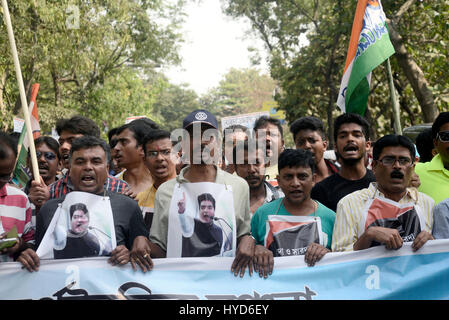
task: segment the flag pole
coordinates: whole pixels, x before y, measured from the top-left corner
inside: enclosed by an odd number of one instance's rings
[[[395,134],[402,135],[402,130],[400,122],[400,112],[398,102],[396,96],[395,91],[392,74],[391,69],[390,60],[391,59],[387,58],[386,63],[389,82],[390,95],[391,97],[393,108],[394,126]]]
[[[40,182],[40,177],[35,147],[34,143],[33,134],[30,118],[27,101],[19,60],[13,31],[12,26],[10,15],[8,7],[7,0],[2,0],[3,11],[4,13],[4,18],[7,29],[10,45],[14,63],[19,90],[21,101],[22,109],[24,116],[27,132],[26,132],[30,147],[30,152],[33,174],[34,178],[36,182]]]

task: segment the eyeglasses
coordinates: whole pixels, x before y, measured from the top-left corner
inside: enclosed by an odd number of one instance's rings
[[[156,151],[147,151],[146,156],[152,158],[156,158],[160,153],[164,158],[170,156],[171,152],[171,150],[169,149],[164,149],[166,150]]]
[[[56,159],[56,154],[55,154],[51,152],[45,152],[43,153],[39,151],[37,151],[36,154],[37,159],[39,159],[43,154],[45,158],[48,161],[52,161],[52,160]]]
[[[406,157],[399,157],[398,159],[394,157],[390,156],[385,156],[384,158],[377,160],[380,162],[385,166],[392,166],[397,160],[399,164],[399,165],[405,167],[409,167],[413,162],[410,158]]]
[[[442,132],[438,132],[437,136],[440,140],[440,141],[445,143],[449,142],[449,131],[440,131]]]

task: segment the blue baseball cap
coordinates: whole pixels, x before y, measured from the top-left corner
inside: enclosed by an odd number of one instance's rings
[[[189,126],[195,123],[204,123],[209,125],[216,129],[218,129],[218,123],[216,117],[208,111],[203,109],[199,109],[192,112],[184,118],[183,123],[183,129],[185,129]]]

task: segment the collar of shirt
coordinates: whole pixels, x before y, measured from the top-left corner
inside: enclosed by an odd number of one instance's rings
[[[189,183],[190,181],[185,178],[184,175],[186,171],[191,166],[187,166],[182,169],[181,170],[179,174],[176,178],[176,181],[180,183]],[[215,167],[217,172],[215,182],[217,183],[223,175],[223,171],[215,165],[213,166]]]
[[[437,154],[437,155],[433,157],[428,166],[428,170],[431,171],[449,171],[446,169],[445,168],[440,154]]]
[[[418,201],[418,190],[415,188],[406,188],[406,193],[399,202],[409,202],[411,199],[414,203]],[[368,189],[373,199],[376,195],[376,193],[382,197],[387,198],[382,192],[378,189],[377,182],[371,182],[369,187]]]

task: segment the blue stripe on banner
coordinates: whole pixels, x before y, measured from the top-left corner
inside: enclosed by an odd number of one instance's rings
[[[314,268],[305,266],[303,256],[275,258],[275,268],[273,274],[267,279],[262,279],[256,273],[250,278],[247,273],[243,278],[234,276],[230,271],[233,258],[204,258],[154,259],[155,269],[145,274],[139,270],[134,272],[129,265],[120,267],[108,265],[106,258],[99,258],[41,261],[40,271],[31,273],[20,268],[18,263],[0,263],[0,299],[122,299],[244,299],[329,300],[414,299],[424,300],[449,299],[449,240],[429,241],[417,254],[412,252],[409,244],[396,251],[388,251],[382,247],[373,248],[359,252],[327,254]]]

